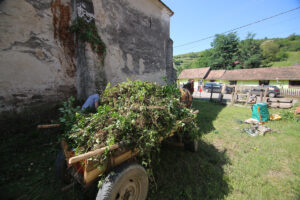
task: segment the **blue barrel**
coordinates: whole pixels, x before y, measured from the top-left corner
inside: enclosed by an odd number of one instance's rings
[[[264,122],[269,120],[269,116],[268,105],[265,103],[257,103],[259,104],[255,104],[253,105],[252,114],[252,118],[257,120],[260,121],[260,118],[258,108],[260,109],[260,112],[263,123]]]

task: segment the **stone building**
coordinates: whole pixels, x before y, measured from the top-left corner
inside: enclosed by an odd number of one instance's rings
[[[161,0],[33,0],[0,0],[0,113],[6,111],[21,110],[37,105],[42,105],[60,102],[71,95],[76,96],[80,99],[84,99],[89,95],[106,87],[107,83],[114,85],[127,79],[136,80],[146,80],[163,84],[163,76],[167,77],[168,82],[176,81],[176,74],[172,66],[173,43],[170,37],[170,17],[174,14]],[[99,36],[106,47],[105,53],[96,52],[91,42],[82,42],[76,33],[70,31],[70,27],[78,17],[89,23],[93,23]]]

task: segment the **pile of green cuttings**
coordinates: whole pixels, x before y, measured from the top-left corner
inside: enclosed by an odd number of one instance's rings
[[[80,112],[76,112],[76,119],[70,131],[68,131],[68,139],[76,149],[76,155],[121,142],[126,145],[126,149],[138,149],[140,157],[150,158],[152,153],[158,151],[161,143],[161,137],[167,137],[169,133],[175,130],[175,134],[181,136],[185,134],[189,134],[191,138],[196,138],[199,132],[197,124],[195,122],[196,114],[193,114],[193,110],[188,109],[179,101],[180,97],[179,90],[173,86],[161,86],[154,83],[137,81],[127,81],[113,87],[108,86],[101,96],[101,101],[96,113],[85,114]]]

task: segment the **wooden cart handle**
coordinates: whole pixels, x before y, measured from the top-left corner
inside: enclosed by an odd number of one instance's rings
[[[69,164],[73,164],[83,160],[85,160],[96,155],[100,155],[104,153],[107,148],[110,151],[118,148],[122,145],[120,144],[113,144],[115,145],[108,146],[92,151],[76,156],[70,158],[68,162]]]
[[[194,114],[198,114],[199,112],[199,110],[196,110],[192,113]]]
[[[37,128],[40,129],[54,128],[58,127],[61,125],[59,124],[47,124],[43,125],[38,125]]]

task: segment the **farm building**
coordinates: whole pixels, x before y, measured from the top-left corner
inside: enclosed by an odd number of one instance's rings
[[[196,90],[200,85],[202,85],[205,80],[204,80],[208,73],[209,73],[210,69],[209,67],[205,67],[207,68],[203,68],[187,69],[183,70],[178,77],[178,81],[177,84],[181,87],[189,81],[187,80],[193,79],[194,81],[194,86]]]
[[[198,80],[200,80],[203,86],[207,82],[218,82],[225,83],[231,85],[259,86],[263,84],[266,85],[273,85],[283,89],[294,88],[300,88],[300,65],[296,65],[288,67],[266,68],[241,69],[233,70],[210,70],[210,68],[184,69],[181,73],[178,78],[178,84],[182,85],[182,84],[186,83],[188,79],[195,79],[195,90],[197,90],[199,86]],[[199,75],[195,72],[206,72]]]
[[[0,59],[0,113],[13,111],[40,105],[48,105],[62,101],[71,95],[83,99],[92,94],[105,88],[108,82],[114,85],[127,79],[152,81],[160,84],[164,83],[162,77],[167,77],[168,82],[176,81],[176,75],[172,61],[173,42],[170,38],[170,18],[174,13],[161,0],[116,0],[112,1],[98,0],[46,0],[42,1],[24,0],[0,1],[0,42],[1,46]],[[92,41],[83,41],[79,39],[80,27],[80,20],[95,37]],[[70,27],[74,27],[72,33]]]
[[[277,86],[281,88],[289,88],[300,87],[300,65],[296,65],[290,67],[268,68],[260,68],[248,69],[230,70],[226,70],[222,77],[219,80],[225,83],[230,84],[243,85],[252,86],[256,86],[264,84],[265,85],[273,85]]]

